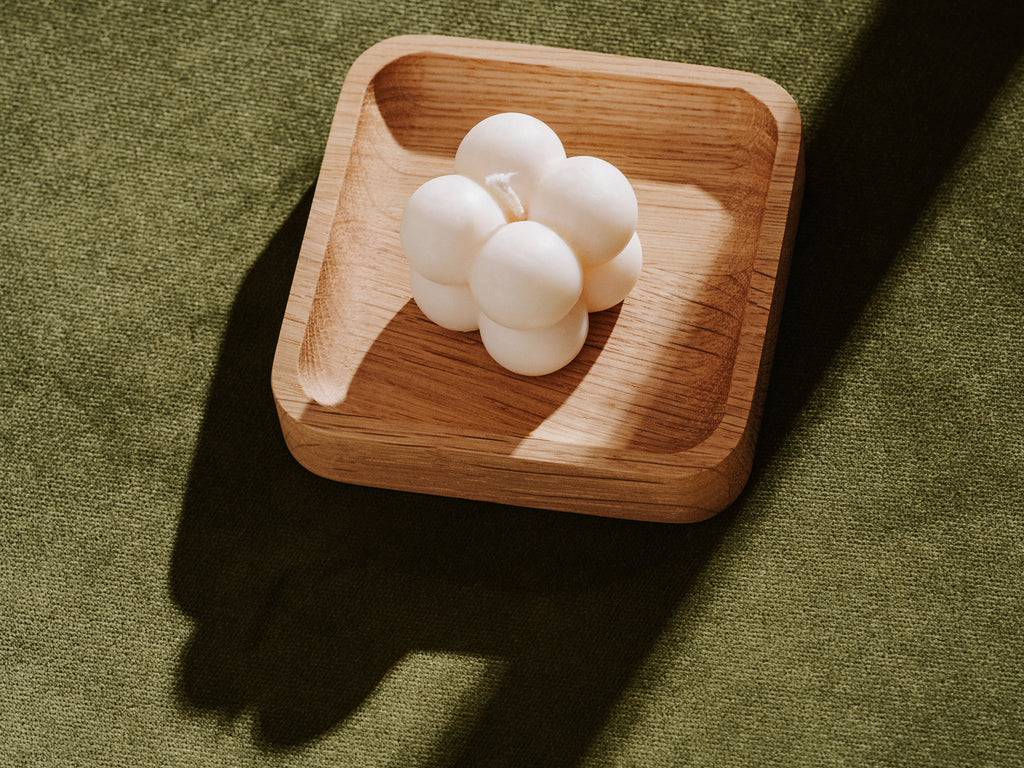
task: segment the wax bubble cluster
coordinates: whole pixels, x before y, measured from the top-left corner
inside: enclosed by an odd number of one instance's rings
[[[412,295],[420,310],[437,325],[456,331],[479,331],[486,350],[497,363],[515,373],[536,376],[554,372],[571,362],[584,346],[589,326],[588,313],[610,308],[627,297],[639,277],[643,254],[637,232],[637,200],[628,179],[609,162],[590,156],[568,157],[555,131],[536,118],[520,113],[501,113],[481,121],[465,136],[455,156],[454,173],[428,180],[409,198],[401,224],[401,243],[412,269]]]

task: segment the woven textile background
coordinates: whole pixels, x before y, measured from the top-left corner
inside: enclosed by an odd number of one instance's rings
[[[1020,2],[666,0],[297,2],[0,2],[0,763],[6,766],[480,766],[1021,765],[1024,755],[1024,8]],[[282,444],[268,380],[273,351],[334,106],[349,63],[375,41],[405,33],[435,33],[541,44],[740,69],[772,77],[795,96],[804,116],[808,181],[755,472],[740,500],[717,518],[691,527],[644,524],[351,487],[322,480],[299,468]]]

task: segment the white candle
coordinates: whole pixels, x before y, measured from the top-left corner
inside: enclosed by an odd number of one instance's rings
[[[585,156],[567,158],[558,136],[540,120],[518,113],[503,113],[487,118],[472,129],[463,140],[456,155],[453,174],[432,179],[415,191],[404,210],[400,240],[412,268],[412,296],[423,313],[436,324],[455,331],[479,330],[486,350],[496,362],[513,372],[532,376],[548,374],[569,364],[583,347],[588,329],[587,313],[604,310],[622,301],[636,284],[642,265],[642,249],[636,230],[638,207],[632,187],[620,171],[602,159]]]
[[[566,315],[579,300],[583,289],[583,271],[573,251],[565,241],[550,229],[536,222],[527,220],[513,222],[499,229],[482,247],[475,258],[470,277],[470,289],[485,314],[493,321],[512,329],[529,330],[553,325]]]

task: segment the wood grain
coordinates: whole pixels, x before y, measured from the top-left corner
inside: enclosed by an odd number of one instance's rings
[[[624,518],[678,522],[702,520],[724,509],[738,495],[749,475],[789,264],[803,180],[800,114],[791,97],[779,86],[756,75],[689,65],[513,44],[440,37],[410,36],[389,39],[364,52],[348,72],[333,122],[275,358],[272,385],[286,443],[302,465],[327,478],[358,484]],[[638,197],[645,266],[634,292],[619,306],[592,316],[589,340],[577,360],[554,374],[533,378],[510,374],[488,358],[477,333],[446,332],[426,319],[411,300],[407,263],[399,247],[398,226],[406,200],[423,181],[449,172],[463,135],[482,118],[501,111],[522,111],[545,121],[560,135],[569,155],[593,154],[614,164],[631,180]]]

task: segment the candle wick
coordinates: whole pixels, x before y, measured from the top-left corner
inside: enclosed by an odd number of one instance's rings
[[[526,213],[523,204],[511,184],[511,179],[518,172],[493,173],[486,176],[485,184],[505,211],[513,220],[521,221],[526,219]]]

